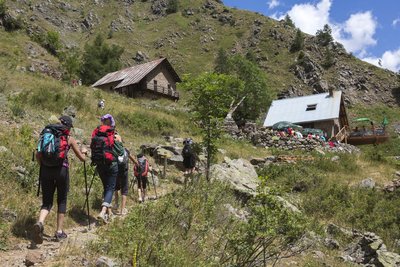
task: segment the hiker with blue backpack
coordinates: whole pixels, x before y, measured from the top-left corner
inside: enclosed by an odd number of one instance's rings
[[[84,162],[86,158],[87,149],[80,149],[75,139],[70,136],[70,131],[73,126],[72,118],[68,116],[61,116],[59,119],[60,123],[47,125],[41,133],[36,154],[36,158],[40,165],[39,180],[39,189],[42,188],[42,204],[38,221],[34,224],[32,238],[34,243],[39,244],[43,243],[44,222],[53,205],[53,199],[55,191],[57,190],[57,203],[58,207],[57,214],[57,227],[54,238],[58,241],[67,238],[67,234],[63,231],[63,224],[65,216],[67,203],[67,196],[69,188],[69,171],[68,152],[71,147],[78,159]]]
[[[116,142],[122,142],[122,139],[120,135],[115,132],[115,121],[112,115],[107,114],[101,117],[101,125],[96,128],[92,133],[91,148],[91,159],[93,164],[95,165],[103,185],[103,201],[101,206],[101,210],[97,217],[98,221],[102,223],[107,223],[110,221],[112,214],[112,200],[118,174],[118,164],[114,149]]]

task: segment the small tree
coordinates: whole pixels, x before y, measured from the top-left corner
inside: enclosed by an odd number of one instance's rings
[[[296,33],[295,38],[292,43],[290,48],[290,52],[296,52],[303,49],[304,45],[304,36],[300,29],[297,29]]]
[[[61,49],[62,45],[60,40],[60,36],[58,32],[54,31],[48,31],[43,45],[44,45],[44,49],[45,48],[53,55],[57,55],[58,50]]]
[[[287,14],[284,19],[284,25],[286,25],[290,27],[293,27],[294,29],[295,25],[290,16]]]
[[[116,45],[112,45],[111,47],[105,43],[103,38],[101,35],[97,35],[92,45],[87,44],[84,51],[81,69],[80,72],[82,80],[84,84],[91,84],[99,79],[106,74],[117,70],[121,68],[120,58],[124,50],[123,48]]]
[[[198,122],[200,126],[203,139],[203,144],[206,149],[207,159],[206,174],[206,178],[209,182],[210,177],[209,174],[210,167],[217,151],[216,141],[221,137],[221,125],[230,108],[234,102],[240,101],[240,98],[243,94],[243,82],[232,76],[223,74],[205,73],[194,79],[190,79],[190,77],[185,78],[183,85],[183,87],[192,93],[192,96],[188,103],[193,115],[194,120]]]
[[[231,235],[232,238],[227,242],[226,249],[229,252],[225,254],[221,261],[229,264],[222,264],[229,266],[267,266],[267,264],[272,262],[276,263],[290,252],[293,246],[304,234],[306,229],[304,216],[288,209],[279,198],[279,194],[265,184],[266,178],[261,178],[261,183],[257,188],[257,193],[255,197],[250,200],[248,204],[249,215],[247,221],[242,223],[242,227],[235,229],[236,233]],[[300,245],[299,249],[306,249]]]
[[[245,92],[241,97],[246,96],[242,104],[238,108],[234,115],[235,121],[240,122],[248,120],[256,120],[268,107],[271,101],[271,92],[268,90],[267,81],[264,71],[261,70],[257,64],[248,60],[240,55],[237,55],[230,58],[228,66],[230,67],[228,74],[232,75],[242,81],[244,82]]]
[[[223,48],[220,48],[218,51],[217,57],[216,57],[214,62],[215,66],[214,69],[216,73],[223,74],[227,74],[229,71],[229,65],[228,58],[229,58],[226,52]]]
[[[178,7],[179,5],[178,0],[169,0],[167,5],[167,9],[166,10],[167,14],[170,14],[178,12]]]
[[[330,44],[333,40],[332,33],[332,31],[329,25],[327,24],[325,24],[322,30],[318,30],[316,33],[317,42],[322,46],[326,46]]]
[[[81,62],[79,50],[77,49],[71,49],[71,50],[64,52],[60,54],[60,58],[62,63],[63,68],[66,74],[65,77],[68,81],[74,78],[79,76],[79,71],[81,66]]]

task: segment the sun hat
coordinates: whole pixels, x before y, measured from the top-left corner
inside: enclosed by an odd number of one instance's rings
[[[72,128],[73,126],[73,122],[71,117],[67,116],[64,115],[64,116],[59,117],[59,119],[61,123],[69,128]]]
[[[111,123],[111,126],[114,127],[115,127],[115,121],[112,115],[111,114],[107,114],[103,116],[102,115],[101,120],[102,122],[108,119],[110,119]]]

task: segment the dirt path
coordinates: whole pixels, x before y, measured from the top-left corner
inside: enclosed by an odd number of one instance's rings
[[[52,266],[90,266],[94,264],[89,258],[87,246],[90,242],[95,240],[99,237],[96,233],[99,227],[108,227],[108,225],[104,226],[98,226],[93,218],[90,231],[88,225],[65,229],[69,237],[61,242],[56,242],[52,236],[47,236],[48,232],[45,228],[45,234],[43,244],[39,245],[32,245],[31,240],[25,240],[14,245],[10,250],[3,252],[0,251],[0,267],[6,267],[43,266],[49,267]],[[157,188],[158,199],[168,193],[174,190],[173,188]],[[128,210],[132,210],[135,206],[140,205],[135,201],[128,201]],[[155,195],[149,193],[148,201],[156,201]],[[115,216],[116,220],[125,218],[121,216]]]
[[[61,242],[57,242],[51,237],[46,235],[44,238],[43,244],[35,246],[31,242],[27,240],[16,245],[9,251],[0,253],[0,266],[13,266],[17,267],[22,266],[31,266],[36,263],[36,266],[52,266],[52,262],[56,259],[57,256],[61,255],[65,252],[72,249],[86,250],[85,247],[89,242],[97,238],[95,232],[97,228],[93,222],[90,232],[87,227],[79,226],[79,227],[68,229],[68,238]]]

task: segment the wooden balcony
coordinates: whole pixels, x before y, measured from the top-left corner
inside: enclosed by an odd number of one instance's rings
[[[147,87],[147,91],[148,90],[155,92],[155,93],[165,95],[178,100],[179,98],[179,93],[173,89],[171,88],[167,88],[162,86],[158,86],[149,84]]]

